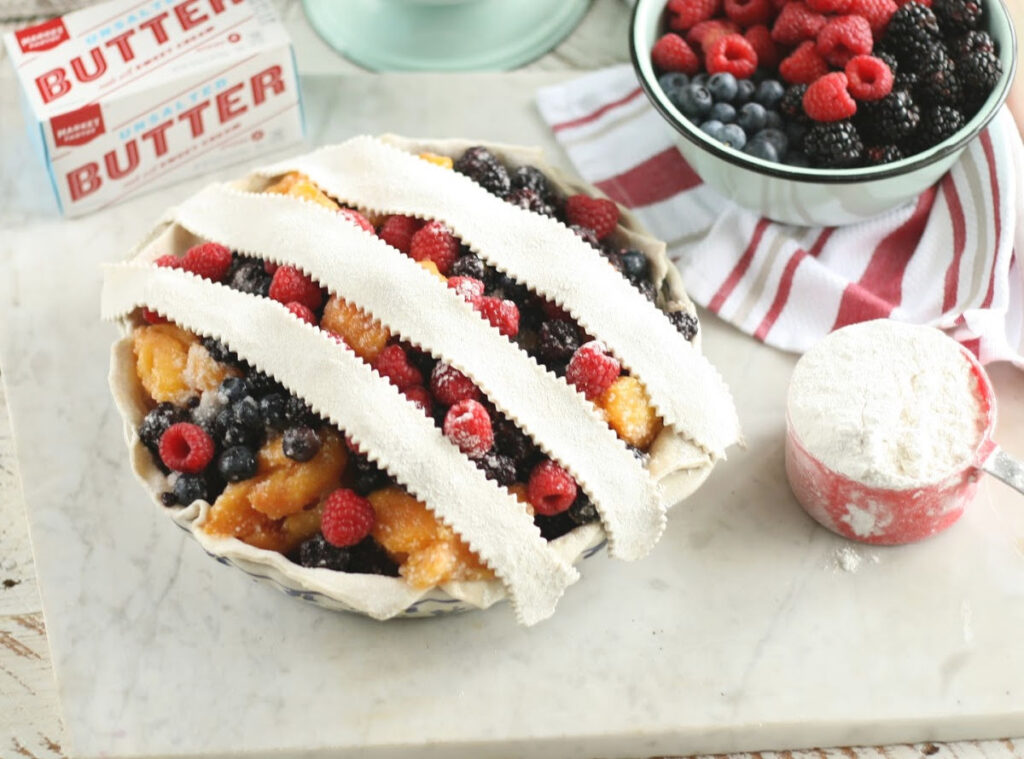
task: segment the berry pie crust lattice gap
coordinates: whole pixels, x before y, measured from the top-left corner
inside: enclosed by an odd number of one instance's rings
[[[486,607],[508,596],[520,623],[532,624],[549,616],[565,589],[579,577],[572,563],[607,542],[610,555],[631,561],[647,555],[664,530],[666,508],[693,493],[740,434],[731,395],[702,353],[696,315],[662,243],[648,237],[625,211],[545,164],[536,149],[453,141],[418,141],[386,136],[356,138],[257,171],[237,183],[211,185],[170,211],[128,262],[106,268],[102,311],[125,330],[112,353],[111,387],[125,421],[133,468],[163,508],[213,556],[327,608],[357,611],[379,619]]]

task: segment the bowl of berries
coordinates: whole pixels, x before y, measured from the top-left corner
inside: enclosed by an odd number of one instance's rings
[[[634,10],[630,40],[633,63],[648,99],[678,134],[679,149],[701,178],[723,195],[776,221],[802,225],[842,225],[869,219],[908,202],[938,180],[996,114],[1007,97],[1016,64],[1016,41],[1010,16],[1001,0],[675,0],[639,0]]]

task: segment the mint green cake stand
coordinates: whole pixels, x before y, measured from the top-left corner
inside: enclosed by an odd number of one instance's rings
[[[360,65],[376,70],[433,71],[501,70],[514,68],[542,55],[551,49],[575,27],[586,11],[590,0],[303,0],[307,18],[321,37],[336,50]]]

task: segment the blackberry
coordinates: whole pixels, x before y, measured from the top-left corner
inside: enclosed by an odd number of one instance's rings
[[[476,146],[468,149],[454,163],[454,170],[467,176],[489,192],[502,198],[506,197],[511,189],[511,180],[505,166],[486,148],[482,146]]]
[[[568,533],[578,525],[570,518],[568,510],[552,516],[546,516],[538,514],[534,516],[534,523],[540,530],[541,534],[544,539],[549,541],[554,540]]]
[[[648,279],[650,274],[650,262],[642,252],[634,250],[626,250],[620,257],[621,271],[626,277],[632,281],[644,279]]]
[[[289,395],[286,400],[285,409],[285,419],[291,424],[297,426],[313,426],[316,418],[309,406],[301,399],[293,395]]]
[[[368,537],[349,549],[350,557],[348,572],[362,574],[370,574],[397,577],[399,575],[398,564],[392,560],[383,547],[370,537]]]
[[[947,36],[952,36],[965,30],[976,28],[981,18],[983,10],[981,3],[977,0],[932,0],[932,10],[938,21],[941,29],[945,32]]]
[[[223,380],[217,391],[219,399],[226,404],[232,404],[243,399],[251,395],[251,389],[246,379],[239,377],[228,377]]]
[[[178,500],[176,496],[173,492],[169,491],[165,491],[160,494],[160,500],[162,504],[166,507],[174,506],[178,504]]]
[[[175,481],[172,494],[176,503],[186,507],[197,500],[208,500],[208,491],[206,479],[202,474],[180,474]]]
[[[217,471],[223,479],[229,482],[237,482],[252,478],[257,472],[257,460],[252,450],[242,445],[238,445],[229,448],[221,453],[217,460]]]
[[[955,38],[949,42],[949,52],[954,59],[958,60],[971,54],[981,52],[994,54],[996,50],[994,41],[985,31],[973,30],[961,36]]]
[[[929,51],[941,44],[941,34],[937,19],[930,8],[915,2],[908,2],[896,10],[887,27],[882,50],[894,54],[901,66],[905,65],[915,69],[920,61],[925,58]]]
[[[581,344],[579,331],[573,322],[562,320],[544,322],[540,327],[538,346],[538,354],[543,362],[551,366],[561,366],[566,364]]]
[[[459,257],[452,266],[451,272],[453,276],[458,276],[471,277],[483,281],[486,276],[486,267],[483,261],[474,254],[468,253]]]
[[[350,565],[351,557],[351,548],[340,548],[332,545],[325,540],[320,533],[300,543],[294,562],[305,567],[330,569],[336,571],[346,571]]]
[[[173,404],[168,402],[162,402],[146,414],[138,429],[138,434],[141,441],[154,452],[158,449],[160,439],[165,431],[171,426],[176,423],[187,421],[189,416],[186,410],[177,407]]]
[[[538,451],[529,437],[512,422],[503,416],[499,416],[493,419],[493,426],[496,452],[511,459],[515,465],[520,476],[525,480],[528,476],[538,455]]]
[[[596,508],[586,495],[580,492],[575,500],[566,513],[571,521],[576,525],[581,525],[597,521],[598,515]]]
[[[285,393],[283,387],[275,380],[264,372],[253,370],[246,376],[252,395],[258,398],[271,393]]]
[[[919,80],[918,73],[907,70],[902,70],[894,76],[893,91],[901,90],[909,93],[915,89]]]
[[[897,57],[892,53],[884,50],[873,52],[872,54],[881,60],[887,65],[894,76],[898,73],[899,66]]]
[[[545,202],[538,193],[531,189],[527,188],[513,189],[506,199],[509,203],[539,214],[548,216],[554,218],[555,214],[554,208]]]
[[[827,123],[819,123],[810,128],[804,139],[804,150],[815,166],[830,168],[844,168],[855,164],[860,158],[863,148],[860,136],[853,124],[847,120]]]
[[[967,101],[972,104],[980,104],[993,90],[1002,73],[1002,66],[1000,61],[993,52],[977,51],[966,54],[957,61],[957,69]]]
[[[475,462],[488,478],[501,486],[509,486],[517,481],[517,468],[512,458],[490,451]]]
[[[391,482],[389,475],[363,454],[352,452],[349,456],[349,466],[354,476],[352,487],[360,495],[365,497],[371,492],[388,486]]]
[[[315,457],[321,448],[321,439],[318,433],[311,427],[302,426],[300,427],[290,427],[285,430],[282,439],[282,449],[285,456],[300,463],[309,461]]]
[[[491,278],[493,281],[491,294],[513,302],[520,307],[530,299],[530,292],[527,287],[516,282],[512,277],[500,272],[496,272]]]
[[[261,445],[263,438],[262,431],[255,430],[231,423],[229,419],[229,412],[226,410],[217,416],[215,423],[217,428],[221,433],[217,441],[223,449],[239,446],[257,448]]]
[[[249,258],[239,257],[233,261],[226,278],[228,286],[239,291],[266,297],[268,295],[272,277],[266,273],[262,262]]]
[[[239,359],[236,353],[230,350],[220,341],[216,339],[208,337],[204,337],[201,341],[203,346],[214,360],[223,363],[234,366],[239,365]]]
[[[915,99],[923,105],[953,105],[959,103],[962,99],[963,93],[960,81],[955,72],[953,62],[943,50],[931,53],[919,72],[917,85],[914,91]]]
[[[593,247],[600,250],[601,246],[595,232],[585,227],[577,225],[570,225],[570,229],[578,236]]]
[[[901,148],[895,145],[867,146],[864,151],[864,157],[866,165],[882,165],[903,159],[905,155]]]
[[[808,120],[803,108],[803,98],[809,86],[805,84],[799,84],[788,87],[778,105],[778,112],[789,121],[804,122]]]
[[[919,128],[910,141],[909,147],[912,153],[923,151],[943,141],[951,136],[964,125],[964,116],[958,109],[944,104],[927,108],[923,111]]]
[[[538,169],[532,166],[526,165],[515,168],[511,175],[511,185],[514,190],[529,189],[549,205],[554,198],[555,194],[550,185],[546,176]]]
[[[284,394],[280,393],[270,393],[259,400],[259,409],[261,418],[264,425],[270,429],[279,430],[283,429],[286,425],[285,411],[286,407],[286,398]]]
[[[653,303],[656,302],[656,298],[657,294],[653,283],[647,279],[639,280],[633,282],[635,288],[650,301]]]
[[[697,318],[693,315],[686,311],[677,311],[667,314],[669,319],[676,328],[683,336],[688,341],[692,341],[698,332],[699,326]]]
[[[882,144],[893,144],[907,137],[917,128],[921,117],[920,109],[906,90],[893,90],[890,94],[879,100],[860,103],[857,119],[858,127],[863,131],[865,138],[872,142]]]
[[[406,343],[401,344],[406,353],[408,362],[417,369],[425,377],[429,378],[438,361],[429,353],[418,349]]]

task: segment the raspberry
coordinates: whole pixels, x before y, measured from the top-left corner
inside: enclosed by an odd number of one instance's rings
[[[454,276],[447,279],[447,286],[461,296],[470,303],[475,304],[483,295],[485,286],[482,281],[473,277],[463,276]]]
[[[409,255],[416,261],[429,260],[433,262],[441,273],[447,275],[459,254],[459,243],[447,226],[438,221],[430,221],[412,235],[410,242]]]
[[[884,32],[890,20],[898,7],[897,3],[892,0],[850,0],[848,12],[865,18],[868,22],[873,34],[876,38]]]
[[[826,23],[826,18],[821,14],[813,11],[801,2],[790,2],[783,7],[772,28],[772,36],[775,41],[782,44],[795,45],[805,40],[814,39]]]
[[[192,247],[186,252],[180,263],[181,268],[207,279],[218,282],[224,279],[232,262],[232,255],[230,250],[224,246],[216,243],[204,243]]]
[[[321,531],[325,540],[332,545],[338,547],[352,546],[362,541],[369,535],[376,523],[376,515],[370,501],[349,489],[339,488],[328,495],[324,502],[321,520]]]
[[[263,268],[265,273],[272,276],[276,272],[279,267],[279,265],[270,261],[263,261]]]
[[[197,425],[184,422],[180,422],[170,426],[160,437],[158,450],[161,461],[169,468],[175,471],[194,474],[203,471],[213,459],[215,448],[213,440],[207,432]]]
[[[462,400],[450,407],[443,422],[443,433],[465,454],[470,458],[477,459],[485,455],[493,446],[494,434],[489,414],[483,405],[475,400]]]
[[[703,52],[707,52],[711,45],[723,36],[741,32],[740,28],[731,21],[723,19],[711,19],[697,24],[687,33],[686,40],[691,46],[699,46]]]
[[[720,0],[669,0],[667,7],[669,15],[668,23],[671,29],[679,31],[689,30],[698,23],[710,19],[717,14],[720,8]]]
[[[689,74],[695,74],[701,65],[698,57],[682,37],[674,33],[667,33],[656,41],[651,51],[651,56],[654,66],[661,71],[668,72],[683,72]]]
[[[847,78],[844,73],[833,72],[818,79],[810,85],[803,99],[804,110],[811,119],[821,122],[831,122],[844,120],[852,116],[856,111],[856,103],[850,95],[847,89]]]
[[[751,76],[757,68],[758,62],[756,52],[749,42],[741,35],[735,34],[723,36],[707,49],[705,64],[709,73],[730,73],[740,80]]]
[[[285,265],[281,267],[276,271],[270,284],[269,297],[282,303],[297,302],[316,312],[322,304],[323,300],[321,289],[313,280],[295,267]]]
[[[398,345],[391,345],[384,348],[378,355],[373,364],[374,368],[382,376],[386,378],[401,391],[412,386],[422,385],[423,377],[419,370],[410,364],[406,352]]]
[[[747,27],[768,22],[774,15],[774,7],[771,0],[724,0],[724,10],[729,19],[743,27]]]
[[[878,58],[865,55],[860,55],[850,59],[845,68],[849,92],[856,100],[869,101],[878,100],[885,97],[892,91],[893,75],[887,64]]]
[[[415,232],[422,227],[423,222],[413,217],[400,215],[392,215],[387,218],[382,225],[379,234],[380,238],[388,244],[404,253],[410,253],[411,239]]]
[[[481,396],[480,391],[468,377],[453,367],[440,361],[432,371],[430,379],[430,389],[436,400],[445,405],[452,405],[464,400],[478,400]]]
[[[338,211],[340,214],[354,223],[358,226],[372,234],[376,234],[374,227],[364,215],[355,210],[341,207]]]
[[[779,61],[779,52],[768,27],[762,24],[750,27],[744,33],[744,37],[754,50],[758,61],[758,65],[764,68],[775,68]]]
[[[546,516],[552,516],[566,511],[575,501],[577,494],[577,485],[574,479],[554,461],[548,459],[537,464],[531,472],[527,487],[527,496],[536,513]]]
[[[865,55],[871,52],[873,45],[873,37],[868,21],[861,16],[847,15],[829,20],[817,35],[817,52],[831,64],[841,68],[852,58],[857,55]]]
[[[433,412],[433,407],[429,391],[423,385],[417,385],[408,387],[401,391],[409,401],[421,408],[427,416],[432,416]]]
[[[287,310],[300,319],[311,324],[318,324],[314,312],[304,304],[294,301],[285,304],[287,309]]]
[[[177,269],[182,268],[182,260],[170,254],[158,257],[154,262],[157,267]]]
[[[804,41],[786,58],[779,64],[779,74],[787,82],[791,84],[810,84],[829,72],[828,66],[824,59],[817,53],[816,44],[812,41]]]
[[[852,0],[806,0],[806,3],[811,10],[825,14],[842,14],[847,13],[851,4]]]
[[[515,337],[519,330],[519,309],[513,301],[495,297],[480,297],[473,305],[501,334],[510,337]]]
[[[593,198],[586,195],[578,194],[567,197],[565,210],[567,218],[570,224],[579,226],[592,230],[599,240],[608,236],[615,230],[619,219],[619,210],[615,203],[610,200],[599,198]]]
[[[154,325],[168,323],[169,320],[165,318],[155,311],[143,307],[141,314],[142,319],[148,324]]]
[[[570,360],[566,372],[566,380],[584,394],[588,400],[593,400],[602,394],[620,375],[620,366],[617,360],[606,353],[604,345],[598,341],[590,341],[579,347]]]

